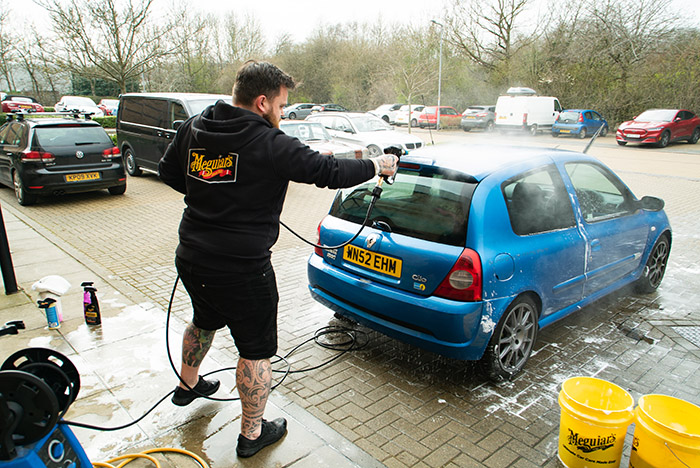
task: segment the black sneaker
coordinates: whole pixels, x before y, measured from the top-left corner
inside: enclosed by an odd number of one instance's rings
[[[206,381],[201,375],[197,384],[193,388],[194,391],[184,389],[178,386],[175,391],[171,399],[172,403],[178,406],[186,406],[196,399],[200,397],[200,394],[206,396],[214,394],[220,388],[220,382],[217,380]]]
[[[240,433],[236,450],[239,457],[244,458],[250,457],[254,455],[263,448],[276,442],[286,434],[287,422],[284,418],[278,418],[272,421],[262,420],[262,428],[260,436],[256,439],[252,440],[247,438]]]

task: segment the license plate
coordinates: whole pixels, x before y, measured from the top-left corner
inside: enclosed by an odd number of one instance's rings
[[[372,270],[398,278],[401,276],[402,260],[398,259],[373,252],[352,245],[348,245],[344,248],[343,259],[354,264],[359,265]]]
[[[570,130],[560,130],[560,133],[570,133]]]
[[[66,182],[76,182],[92,180],[100,180],[100,172],[91,172],[89,173],[66,174],[65,178]]]
[[[466,116],[466,118],[471,120],[472,119],[476,119],[476,117],[474,116]]]
[[[641,135],[635,134],[626,134],[625,136],[629,138],[641,138]]]

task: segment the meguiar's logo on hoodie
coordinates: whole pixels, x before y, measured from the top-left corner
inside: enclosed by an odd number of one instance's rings
[[[213,155],[202,148],[203,149],[190,149],[188,157],[188,175],[204,182],[211,183],[231,183],[236,181],[238,154],[232,153],[223,155],[219,154]]]

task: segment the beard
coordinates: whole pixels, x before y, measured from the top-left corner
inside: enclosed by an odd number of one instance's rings
[[[262,115],[263,118],[267,121],[275,128],[279,128],[280,118],[276,116],[273,112],[269,112]]]

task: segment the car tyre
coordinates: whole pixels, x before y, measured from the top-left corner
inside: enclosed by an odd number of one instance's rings
[[[556,138],[559,137],[560,134],[557,132],[552,132],[551,136]]]
[[[666,235],[662,235],[657,241],[650,254],[641,276],[635,283],[635,290],[641,293],[648,294],[654,292],[659,286],[664,276],[670,252],[670,243],[669,239]]]
[[[138,166],[135,160],[135,157],[131,149],[126,149],[124,153],[124,165],[127,172],[131,176],[140,176],[142,173],[141,169]]]
[[[373,144],[368,146],[369,154],[370,157],[374,157],[381,156],[383,153],[380,147],[376,145],[373,145]]]
[[[17,170],[13,172],[13,182],[16,198],[19,204],[23,206],[28,206],[36,203],[37,199],[35,195],[27,193],[26,188]]]
[[[533,124],[530,128],[529,126],[529,132],[531,136],[536,136],[538,132],[538,128],[537,124]]]
[[[538,308],[533,299],[526,295],[521,295],[509,305],[495,329],[483,356],[480,362],[481,368],[487,378],[494,382],[501,382],[511,380],[523,369],[533,350],[538,330]]]
[[[109,187],[108,186],[108,190],[111,195],[123,195],[126,191],[126,184],[117,186]]]
[[[700,138],[700,128],[695,128],[688,141],[689,144],[696,144]]]
[[[412,119],[410,123],[411,128],[412,127],[416,127],[418,124],[416,119]]]
[[[668,131],[664,131],[662,134],[660,139],[657,144],[657,147],[661,148],[665,148],[669,144],[670,140],[670,134]]]
[[[289,113],[288,119],[292,120],[296,120],[297,115],[296,114],[295,112],[290,112],[292,113]]]
[[[617,140],[617,144],[621,146],[625,146],[627,143],[628,142],[624,141]]]
[[[607,136],[608,132],[608,127],[606,126],[604,126],[600,132],[599,135],[599,137],[603,137]]]
[[[472,129],[469,127],[463,127],[463,130],[466,132],[468,132]]]
[[[487,132],[493,132],[495,128],[495,124],[493,121],[489,120],[486,125],[485,130]]]
[[[582,127],[578,135],[580,139],[585,139],[587,136],[587,132],[586,127]]]

